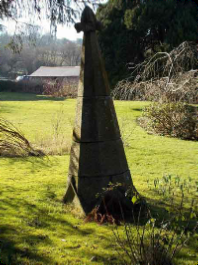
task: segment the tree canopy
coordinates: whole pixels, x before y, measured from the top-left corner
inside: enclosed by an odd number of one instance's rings
[[[106,5],[99,7],[97,14],[98,19],[102,22],[104,28],[103,32],[99,32],[99,39],[106,63],[106,67],[108,71],[113,85],[127,74],[127,68],[126,66],[128,62],[138,63],[153,53],[159,51],[169,51],[184,41],[196,41],[198,32],[197,23],[197,6],[193,1],[189,0],[132,0],[110,0]]]

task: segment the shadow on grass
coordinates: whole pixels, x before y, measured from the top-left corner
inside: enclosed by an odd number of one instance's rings
[[[59,247],[50,238],[55,236],[61,243],[61,238],[70,238],[70,235],[74,235],[82,237],[93,235],[94,229],[76,226],[65,218],[65,212],[58,211],[57,208],[61,208],[62,203],[56,200],[54,202],[46,197],[38,199],[36,203],[31,203],[23,199],[16,198],[10,189],[9,192],[5,192],[4,198],[1,199],[0,204],[4,206],[4,209],[1,209],[1,216],[2,220],[5,220],[3,224],[0,223],[0,259],[2,263],[7,265],[30,264],[56,264],[56,260],[50,257],[50,252]],[[40,252],[39,246],[45,247],[45,251]],[[13,221],[12,218],[17,218],[16,225]],[[51,203],[52,212],[48,207]],[[89,255],[92,255],[91,249]],[[65,246],[65,249],[70,248]],[[71,250],[76,248],[74,246]],[[12,193],[11,197],[8,196]]]
[[[142,111],[143,110],[143,106],[142,108],[131,108],[132,111]]]
[[[49,168],[51,166],[56,163],[54,162],[55,158],[54,160],[50,160],[50,157],[46,156],[37,156],[39,157],[31,156],[24,157],[26,156],[22,157],[2,157],[2,159],[6,159],[7,160],[7,164],[11,166],[16,165],[17,168],[18,164],[20,166],[22,162],[27,163],[29,163],[29,166],[31,165],[30,169],[32,173],[33,173],[39,169]],[[0,158],[1,160],[1,155]]]
[[[38,101],[42,100],[59,101],[63,101],[67,98],[63,97],[56,97],[41,95],[29,93],[7,92],[0,92],[0,101]]]
[[[182,234],[187,237],[188,233],[192,233],[193,237],[198,236],[198,235],[195,229],[197,226],[197,220],[195,217],[191,218],[191,207],[186,205],[183,205],[181,209],[180,206],[180,202],[176,204],[174,201],[174,205],[169,202],[165,201],[161,201],[149,198],[147,200],[150,212],[151,212],[151,216],[156,220],[155,224],[156,228],[161,229],[165,226],[168,225],[169,227],[167,231],[177,233],[175,234],[180,235]],[[193,246],[193,244],[188,243],[183,247],[184,249],[187,245],[190,249],[195,251],[195,242]],[[198,217],[198,212],[195,208],[194,212]],[[175,199],[176,201],[176,196]]]
[[[20,247],[19,244],[18,240],[17,240],[11,235],[15,235],[20,232],[18,231],[14,227],[10,225],[4,226],[5,225],[0,225],[0,247],[1,255],[0,260],[2,264],[11,265],[15,265],[22,264],[21,261],[23,258],[28,257],[28,259],[33,260],[31,261],[39,260],[39,264],[49,264],[53,262],[48,258],[43,256],[42,256],[37,253],[36,249],[27,245],[27,246]],[[36,242],[41,241],[41,237],[40,239],[39,236],[34,236],[29,233],[26,233],[26,235],[22,237],[23,242],[28,239],[32,242]],[[44,242],[49,244],[51,244],[50,243],[49,239],[48,242]]]

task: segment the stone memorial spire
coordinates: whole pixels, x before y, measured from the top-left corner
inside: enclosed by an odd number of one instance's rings
[[[89,7],[85,7],[81,19],[81,23],[77,23],[75,27],[78,32],[83,31],[84,35],[82,50],[81,67],[77,101],[76,116],[73,132],[73,142],[71,148],[67,190],[64,199],[65,203],[73,201],[82,211],[86,215],[91,212],[93,208],[97,205],[99,199],[96,195],[101,193],[104,188],[108,187],[108,183],[120,183],[125,185],[125,187],[132,185],[131,177],[129,171],[121,138],[118,124],[112,99],[110,95],[110,90],[108,80],[98,42],[97,38],[96,31],[100,29],[100,24],[97,20],[93,12]]]

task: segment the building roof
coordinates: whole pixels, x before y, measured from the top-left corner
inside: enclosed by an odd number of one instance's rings
[[[34,77],[72,77],[79,76],[80,74],[80,66],[66,66],[54,67],[42,66],[39,68],[29,76]]]

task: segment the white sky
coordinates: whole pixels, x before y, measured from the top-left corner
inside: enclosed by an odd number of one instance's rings
[[[77,38],[81,38],[83,37],[83,33],[77,33],[74,27],[74,25],[69,25],[61,26],[63,25],[58,25],[57,30],[57,38],[66,38],[72,40],[76,40]],[[21,19],[17,22],[13,20],[10,19],[5,21],[0,21],[1,23],[2,24],[6,26],[7,32],[11,35],[12,35],[17,32],[19,32],[18,29],[17,24],[20,28],[20,25],[23,25],[24,23],[28,23],[30,22],[24,19]],[[50,22],[48,21],[42,21],[42,25],[39,23],[36,25],[41,26],[42,32],[43,33],[49,33],[50,31]]]
[[[74,27],[74,25],[58,25],[57,30],[57,38],[66,38],[72,40],[76,40],[77,38],[81,38],[83,37],[83,33],[77,33]],[[11,19],[2,21],[1,19],[0,22],[0,23],[6,26],[7,32],[11,35],[12,35],[17,32],[20,27],[24,25],[24,23],[29,23],[35,25],[35,21],[31,21],[31,17],[30,19],[25,18],[21,18],[16,21]],[[50,31],[50,21],[44,20],[40,21],[38,19],[36,24],[42,28],[42,33],[49,33]],[[104,2],[102,3],[106,3],[109,0],[101,0]]]
[[[71,25],[66,27],[60,26],[58,26],[57,33],[57,38],[66,38],[72,40],[74,40],[78,38],[83,38],[83,33],[81,32],[82,33],[77,33],[74,27],[74,25]]]

